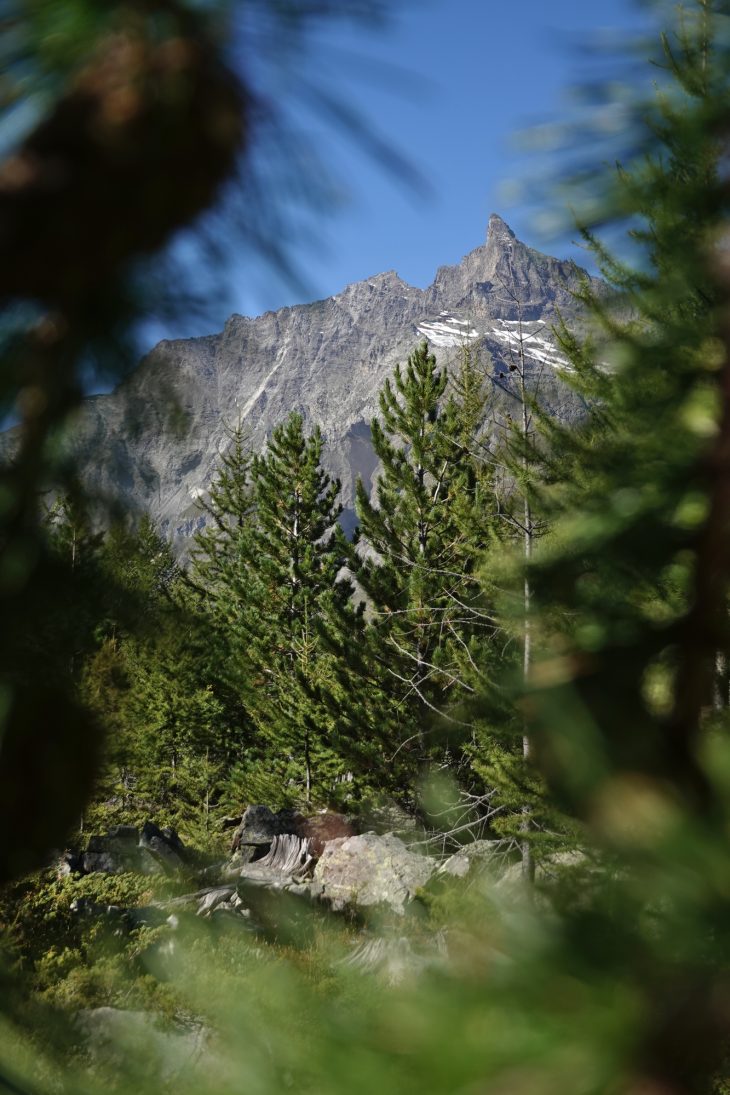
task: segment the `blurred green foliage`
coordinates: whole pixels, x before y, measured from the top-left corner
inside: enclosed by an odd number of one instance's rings
[[[726,0],[696,0],[668,19],[661,60],[668,75],[655,101],[634,103],[645,140],[593,193],[598,222],[585,228],[613,294],[582,294],[594,324],[586,337],[564,330],[565,380],[586,398],[586,419],[570,430],[539,412],[541,439],[513,438],[515,460],[528,456],[531,473],[520,485],[548,528],[527,570],[535,595],[529,619],[537,650],[526,687],[516,688],[513,662],[476,696],[483,713],[473,747],[489,771],[499,712],[527,727],[554,807],[566,811],[583,847],[545,860],[527,894],[506,869],[431,884],[402,921],[381,923],[382,938],[425,952],[427,960],[395,986],[343,962],[358,938],[349,925],[281,911],[258,936],[228,919],[181,918],[176,933],[139,926],[118,936],[71,914],[74,896],[109,905],[147,901],[146,883],[130,876],[17,880],[71,824],[94,777],[104,780],[129,761],[114,746],[137,742],[155,778],[143,791],[182,814],[206,798],[230,747],[240,748],[229,694],[208,687],[203,651],[186,663],[174,606],[175,569],[148,527],[138,543],[98,545],[71,503],[44,533],[36,494],[50,469],[47,440],[74,400],[73,381],[88,331],[79,323],[98,291],[60,285],[52,316],[28,333],[21,357],[37,380],[26,393],[16,462],[4,473],[0,585],[10,638],[3,638],[6,706],[0,750],[0,869],[15,886],[1,897],[4,943],[0,1084],[15,1092],[184,1091],[215,1095],[280,1091],[527,1095],[696,1095],[727,1090],[730,1019],[730,748],[728,744],[728,569],[730,562],[730,341],[725,152],[730,119],[730,6]],[[483,582],[490,612],[516,637],[524,625],[524,567],[511,562]],[[641,260],[633,266],[606,250],[596,230],[618,221],[628,226]],[[98,709],[118,733],[99,778],[88,706]],[[97,1034],[80,1054],[79,1024],[112,1020],[86,1010],[101,1004],[119,1007],[110,1036]],[[208,28],[205,49],[218,48],[204,10],[170,8],[177,33]],[[124,623],[125,590],[139,589],[154,635]],[[73,611],[83,659],[68,658],[67,613]],[[210,770],[179,762],[206,749]],[[150,32],[150,50],[167,34],[164,21]],[[117,278],[104,286],[113,301]]]

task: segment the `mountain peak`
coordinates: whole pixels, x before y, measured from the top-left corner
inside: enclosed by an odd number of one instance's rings
[[[496,213],[492,213],[489,218],[487,230],[487,243],[501,243],[503,244],[516,239],[515,234],[503,219]]]
[[[327,470],[340,483],[349,527],[354,525],[354,498],[358,476],[371,488],[379,462],[371,446],[368,423],[378,411],[379,392],[398,361],[403,362],[424,334],[446,361],[457,360],[464,346],[484,344],[493,358],[495,371],[507,370],[515,349],[517,312],[505,286],[519,297],[524,320],[538,326],[529,328],[531,369],[553,368],[558,358],[548,338],[537,333],[561,314],[569,319],[578,310],[572,291],[580,282],[572,267],[547,259],[538,263],[499,215],[490,217],[488,238],[454,265],[442,266],[427,290],[410,286],[389,270],[353,284],[328,300],[287,307],[255,318],[231,316],[222,334],[165,343],[115,393],[87,401],[74,432],[73,444],[85,482],[102,496],[121,496],[138,512],[149,512],[164,533],[172,537],[180,551],[188,551],[190,534],[206,521],[200,501],[215,474],[218,456],[230,443],[226,424],[239,419],[248,431],[253,452],[263,447],[271,431],[295,407],[302,411],[308,424],[319,423],[328,442]],[[183,410],[187,428],[180,433],[164,410],[172,404]],[[559,394],[561,408],[569,397]]]

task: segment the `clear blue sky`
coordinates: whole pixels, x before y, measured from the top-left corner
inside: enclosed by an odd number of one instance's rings
[[[315,241],[291,247],[307,277],[306,288],[290,286],[272,276],[256,256],[238,258],[227,276],[230,300],[220,300],[215,317],[220,326],[231,309],[247,315],[333,294],[349,283],[392,268],[413,285],[427,286],[439,264],[454,262],[482,241],[489,213],[497,210],[524,240],[557,252],[569,250],[569,241],[541,238],[529,209],[520,199],[509,201],[510,182],[526,179],[533,183],[540,166],[515,148],[515,137],[528,126],[565,116],[569,90],[591,78],[595,63],[586,47],[606,30],[630,40],[647,15],[641,4],[627,0],[404,0],[389,28],[372,32],[340,26],[313,40],[308,70],[360,109],[370,126],[420,173],[428,185],[429,195],[421,195],[374,163],[339,131],[311,120],[293,104],[293,117],[309,129],[322,158],[336,169],[342,199],[315,221]],[[180,335],[200,333],[200,321],[181,321]]]

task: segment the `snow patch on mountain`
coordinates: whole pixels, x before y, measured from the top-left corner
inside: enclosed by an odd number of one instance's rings
[[[521,347],[524,352],[525,357],[542,365],[547,365],[552,368],[570,371],[571,367],[563,355],[559,353],[553,344],[539,333],[545,328],[541,326],[531,330],[521,321],[499,319],[498,326],[493,327],[490,333],[493,338],[506,345],[508,352],[519,353]]]
[[[438,320],[430,321],[424,321],[417,325],[418,332],[434,346],[443,347],[454,347],[463,346],[479,338],[479,333],[468,321],[460,319],[448,312],[442,311]]]

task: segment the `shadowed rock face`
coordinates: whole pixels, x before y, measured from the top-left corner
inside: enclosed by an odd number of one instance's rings
[[[242,421],[250,432],[252,448],[262,448],[271,430],[293,410],[301,411],[308,426],[320,424],[327,443],[326,461],[331,472],[342,480],[345,528],[354,525],[352,509],[356,476],[370,483],[377,468],[369,440],[369,421],[377,412],[378,392],[397,362],[404,362],[416,343],[427,337],[441,364],[456,358],[465,342],[482,346],[492,354],[495,376],[514,353],[519,308],[533,341],[528,346],[535,371],[542,369],[541,391],[550,406],[561,414],[574,414],[574,405],[553,371],[560,360],[549,333],[559,311],[569,318],[577,313],[572,293],[582,274],[573,264],[544,256],[521,243],[499,217],[491,216],[486,241],[454,266],[440,267],[431,286],[424,290],[406,284],[393,270],[352,285],[328,299],[250,318],[233,314],[220,334],[187,340],[160,342],[115,393],[86,399],[75,425],[72,442],[90,488],[150,514],[181,551],[203,519],[200,501],[214,473],[218,455],[228,444],[226,427]]]

